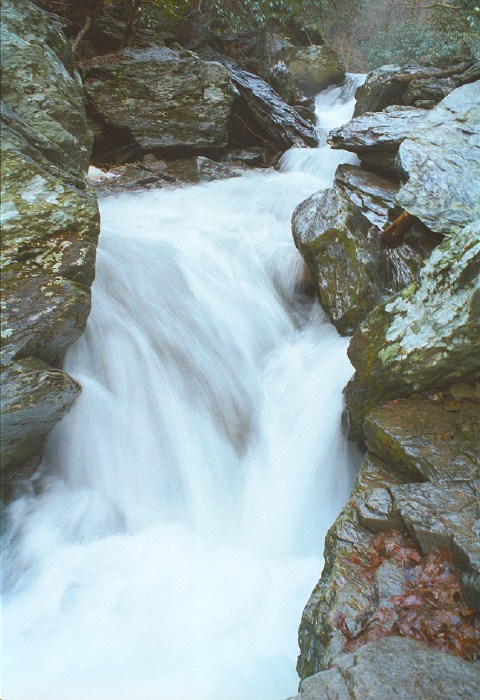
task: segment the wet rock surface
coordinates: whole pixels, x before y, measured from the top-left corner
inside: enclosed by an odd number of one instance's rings
[[[480,328],[479,324],[480,280],[478,273],[480,262],[480,223],[466,227],[460,236],[447,239],[435,249],[420,272],[419,281],[411,285],[374,310],[353,337],[348,352],[356,371],[355,377],[348,387],[347,396],[354,431],[360,435],[363,418],[373,405],[389,398],[394,398],[427,389],[443,388],[460,381],[474,381],[480,379]]]
[[[407,698],[422,698],[422,700],[438,700],[438,698],[448,698],[454,700],[468,700],[476,696],[480,682],[480,670],[467,662],[449,655],[429,650],[417,642],[407,639],[391,638],[370,643],[354,653],[339,656],[331,668],[302,682],[299,693],[294,700],[376,700],[380,698],[387,700],[403,700]]]
[[[380,249],[384,297],[365,317],[353,335],[348,352],[357,373],[345,391],[352,435],[369,448],[350,500],[328,533],[325,545],[325,569],[305,609],[300,627],[298,673],[304,679],[299,697],[410,697],[410,674],[393,683],[390,673],[377,689],[373,680],[357,690],[358,655],[373,647],[380,668],[388,664],[388,646],[416,648],[438,664],[438,686],[430,688],[427,676],[422,697],[443,697],[450,681],[450,663],[472,674],[473,685],[453,685],[448,697],[469,697],[480,680],[472,662],[480,660],[480,499],[479,495],[480,374],[480,233],[478,155],[478,83],[464,84],[452,74],[396,81],[403,68],[386,66],[368,77],[355,113],[363,115],[330,134],[332,145],[358,153],[363,166],[343,165],[338,168],[333,191],[315,196],[297,208],[293,234],[316,283],[323,272],[322,250],[315,238],[340,221],[346,203],[357,213],[342,228],[354,234],[356,251],[362,244],[356,223],[360,215],[385,246]],[[343,278],[346,254],[340,247],[329,259],[327,279]],[[338,302],[334,295],[322,304],[330,315]],[[354,676],[337,671],[337,664],[344,659]],[[328,197],[337,199],[335,206],[327,206]],[[386,107],[394,103],[416,107]]]
[[[480,478],[480,458],[478,440],[480,433],[480,387],[472,389],[473,399],[458,401],[448,392],[434,394],[432,398],[413,396],[406,399],[397,399],[375,409],[367,416],[364,426],[367,445],[371,451],[394,467],[397,471],[417,480],[433,479],[440,480],[445,479],[460,480]]]
[[[302,679],[330,667],[342,652],[352,653],[375,640],[396,637],[415,639],[432,648],[462,657],[471,661],[480,658],[480,618],[479,611],[480,590],[478,532],[480,525],[478,479],[435,480],[424,483],[401,483],[413,477],[404,469],[397,469],[395,462],[383,460],[369,451],[362,465],[350,500],[327,535],[325,546],[325,569],[305,609],[299,631],[300,655],[297,668]]]
[[[369,221],[379,229],[383,228],[388,221],[390,210],[395,206],[395,198],[399,188],[398,183],[374,173],[364,170],[358,166],[345,164],[338,167],[335,176],[335,183],[361,211]]]
[[[398,179],[400,175],[400,170],[396,163],[396,157],[401,143],[414,131],[421,128],[428,114],[427,110],[410,107],[387,107],[383,112],[367,113],[330,132],[327,142],[335,149],[342,149],[356,153],[359,157],[363,164],[376,171]]]
[[[300,101],[300,94],[294,79],[286,65],[283,61],[279,61],[271,68],[267,72],[268,81],[274,89],[287,104],[294,105]]]
[[[431,68],[415,65],[398,66],[394,65],[385,65],[369,73],[363,85],[357,89],[354,117],[361,116],[366,113],[381,111],[392,105],[402,105],[413,106],[430,109],[461,84],[475,80],[474,65],[475,57],[472,50],[471,60],[451,69]]]
[[[36,358],[28,357],[6,365],[2,373],[2,470],[17,477],[27,476],[37,465],[46,436],[80,392],[80,385],[67,374],[58,369],[53,368]]]
[[[231,62],[227,60],[226,65],[233,83],[238,90],[243,100],[243,104],[248,116],[256,127],[264,132],[265,136],[283,149],[289,148],[293,146],[304,147],[308,146],[315,147],[317,143],[317,137],[313,125],[305,120],[291,107],[285,103],[270,85],[256,75],[240,69]]]
[[[312,196],[297,208],[293,217],[293,234],[295,242],[311,272],[320,303],[338,330],[345,334],[351,332],[383,298],[385,283],[386,259],[380,240],[367,217],[338,189],[334,188]]]
[[[7,0],[2,6],[2,62],[3,66],[2,149],[2,420],[7,436],[2,445],[3,468],[11,475],[23,470],[26,460],[35,466],[44,437],[80,389],[70,377],[44,364],[59,362],[66,348],[82,333],[90,309],[90,286],[94,278],[96,244],[99,228],[97,201],[84,179],[93,137],[87,129],[81,82],[76,70],[68,41],[52,17],[25,0],[13,3]]]
[[[397,196],[398,205],[418,218],[433,231],[445,235],[460,234],[464,227],[480,218],[480,81],[457,88],[426,116],[423,124],[418,124],[405,142],[400,146],[397,165],[407,180]]]
[[[91,61],[85,73],[85,87],[92,115],[104,127],[128,130],[132,139],[143,149],[153,151],[178,148],[197,150],[213,147],[221,148],[226,146],[229,136],[229,124],[234,96],[228,73],[220,63],[201,60],[197,55],[187,51],[177,51],[159,46],[145,49],[126,49],[109,57],[100,57]]]
[[[341,165],[337,170],[333,189],[317,193],[297,208],[292,219],[294,240],[308,267],[321,304],[340,333],[349,333],[356,329],[371,311],[388,296],[417,280],[422,265],[438,242],[433,235],[417,224],[412,225],[399,245],[394,250],[386,250],[381,240],[381,230],[397,212],[395,199],[399,186],[390,180],[352,165]]]

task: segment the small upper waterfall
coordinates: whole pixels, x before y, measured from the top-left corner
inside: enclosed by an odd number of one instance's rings
[[[342,389],[353,372],[346,355],[347,340],[338,336],[315,301],[304,292],[304,266],[292,242],[290,223],[294,207],[312,193],[331,184],[336,165],[353,158],[325,147],[290,150],[282,159],[281,172],[255,171],[238,178],[191,187],[106,197],[101,201],[102,229],[91,315],[84,336],[69,349],[64,366],[84,387],[81,396],[50,436],[42,467],[8,508],[4,535],[3,696],[7,700],[280,700],[296,692],[296,635],[302,608],[319,576],[324,536],[351,491],[354,468],[341,427]],[[351,76],[345,87],[327,89],[317,99],[319,134],[350,119],[358,76]]]

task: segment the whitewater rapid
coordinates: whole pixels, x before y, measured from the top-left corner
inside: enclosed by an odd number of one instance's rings
[[[101,200],[102,227],[91,313],[85,333],[68,351],[63,367],[82,384],[82,395],[50,435],[43,464],[7,510],[3,547],[3,700],[280,700],[296,693],[297,630],[303,607],[322,570],[323,538],[351,491],[356,466],[341,427],[342,389],[353,372],[346,355],[347,340],[339,336],[304,287],[304,265],[293,244],[290,225],[293,208],[312,193],[331,185],[336,166],[353,158],[324,148],[290,150],[282,159],[281,172],[255,171],[238,178],[191,187],[106,197]],[[343,88],[331,88],[317,97],[319,127],[330,128],[350,119],[357,76]]]

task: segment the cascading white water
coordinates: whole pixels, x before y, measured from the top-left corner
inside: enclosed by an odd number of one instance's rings
[[[350,493],[354,469],[341,431],[342,389],[352,372],[346,353],[347,340],[339,337],[316,303],[302,293],[303,264],[291,241],[290,220],[295,205],[317,190],[330,185],[336,164],[349,158],[324,147],[316,150],[294,149],[284,156],[281,173],[254,172],[236,179],[174,190],[106,197],[101,203],[102,233],[91,314],[85,334],[68,352],[64,367],[82,383],[83,393],[51,435],[41,469],[9,508],[5,542],[3,618],[4,700],[279,700],[296,692],[296,632],[304,604],[320,573],[324,534]],[[345,88],[330,89],[316,99],[320,125],[332,126],[350,118],[356,75]]]

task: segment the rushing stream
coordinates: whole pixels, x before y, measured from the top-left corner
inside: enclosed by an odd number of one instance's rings
[[[68,350],[64,368],[82,383],[83,394],[50,436],[42,468],[9,508],[4,547],[3,642],[3,700],[278,700],[296,693],[297,630],[303,607],[321,571],[324,536],[350,492],[354,469],[341,428],[342,388],[353,372],[346,356],[347,340],[339,337],[316,303],[302,292],[303,264],[292,242],[290,223],[294,207],[312,193],[331,184],[337,163],[350,160],[348,155],[323,149],[295,149],[284,155],[281,172],[254,171],[239,178],[186,188],[111,196],[101,200],[102,228],[92,310],[85,335]],[[343,88],[331,88],[317,97],[319,124],[329,128],[350,118],[357,75]]]

